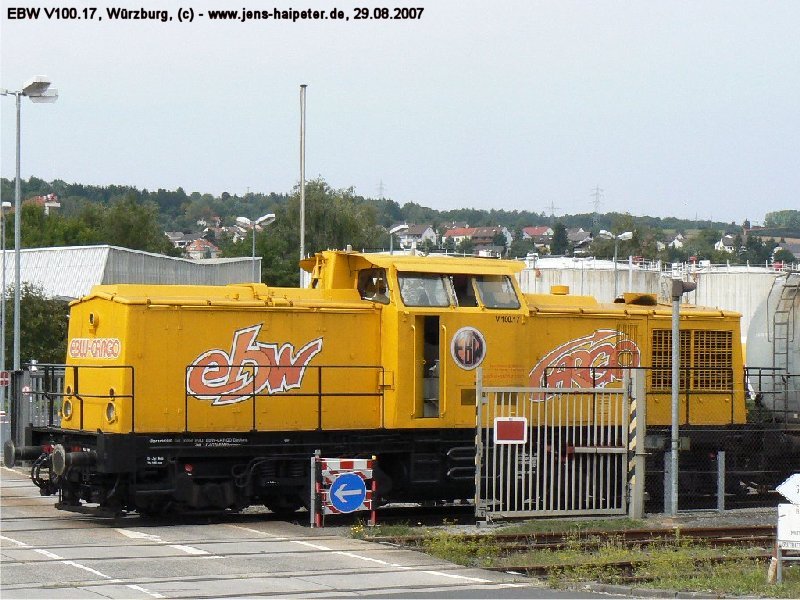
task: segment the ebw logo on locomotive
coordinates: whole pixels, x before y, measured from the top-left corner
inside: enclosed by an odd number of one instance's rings
[[[234,333],[230,353],[220,349],[210,349],[197,357],[187,371],[187,392],[201,400],[212,400],[212,406],[228,405],[244,401],[266,389],[269,394],[283,392],[301,387],[308,363],[323,349],[323,337],[312,340],[296,351],[292,343],[266,343],[257,341],[262,323],[238,330]]]
[[[534,387],[545,386],[560,388],[581,387],[605,387],[611,383],[622,379],[622,367],[637,368],[640,364],[640,350],[635,341],[612,329],[599,329],[589,335],[570,340],[552,350],[539,361],[529,373],[530,385]]]

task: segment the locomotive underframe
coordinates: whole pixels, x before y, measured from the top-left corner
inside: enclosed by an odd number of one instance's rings
[[[105,434],[46,427],[27,429],[25,443],[45,450],[34,463],[31,476],[43,495],[59,494],[58,509],[106,515],[129,511],[150,514],[166,512],[218,512],[262,504],[276,512],[291,512],[308,503],[310,496],[310,458],[318,449],[323,457],[377,458],[376,477],[379,502],[449,501],[474,498],[474,429],[396,430],[366,430],[319,432],[263,432],[196,434]],[[799,440],[780,429],[765,429],[746,425],[681,429],[680,491],[683,496],[715,493],[717,451],[726,451],[726,485],[728,493],[741,494],[775,485],[792,472],[798,456]],[[663,497],[664,451],[669,449],[669,429],[652,426],[648,432],[647,487],[649,499],[657,505]],[[58,444],[77,458],[58,475],[53,468],[52,449]]]
[[[291,511],[308,504],[310,496],[310,458],[318,449],[323,457],[370,458],[375,455],[378,461],[375,474],[380,501],[407,501],[450,500],[471,497],[474,484],[474,432],[470,430],[365,430],[322,432],[268,432],[180,434],[112,434],[83,432],[46,427],[27,429],[27,444],[51,450],[59,443],[65,450],[92,456],[91,464],[68,466],[61,476],[56,474],[49,459],[42,456],[37,467],[39,481],[34,479],[44,495],[59,493],[58,508],[86,512],[84,503],[95,504],[103,513],[135,510],[141,513],[157,513],[170,510],[201,511],[239,510],[249,505],[262,504],[277,512]],[[50,477],[40,475],[44,465]]]

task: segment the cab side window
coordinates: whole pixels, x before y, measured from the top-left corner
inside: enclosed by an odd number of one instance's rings
[[[482,303],[486,308],[495,309],[517,309],[521,306],[512,283],[508,276],[489,275],[475,276],[476,285]]]
[[[375,268],[373,269],[365,269],[359,272],[358,283],[358,289],[361,299],[385,304],[389,303],[387,279],[385,269]]]
[[[405,273],[398,276],[401,297],[405,306],[418,307],[446,307],[450,305],[450,298],[446,282],[447,278],[443,275],[423,273]]]
[[[455,275],[451,277],[452,287],[459,307],[478,307],[473,277],[466,275]]]

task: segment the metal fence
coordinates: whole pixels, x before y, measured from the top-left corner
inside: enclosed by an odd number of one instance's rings
[[[482,374],[478,373],[478,404],[476,430],[476,516],[488,519],[508,517],[575,515],[618,515],[627,513],[627,502],[630,398],[629,387],[572,389],[555,388],[487,387],[482,386]]]

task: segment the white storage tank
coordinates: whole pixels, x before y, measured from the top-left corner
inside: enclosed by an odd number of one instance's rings
[[[800,424],[800,273],[790,273],[777,278],[767,298],[759,304],[751,320],[747,333],[746,363],[748,368],[749,384],[756,395],[757,403],[772,412],[774,417],[781,422]]]

